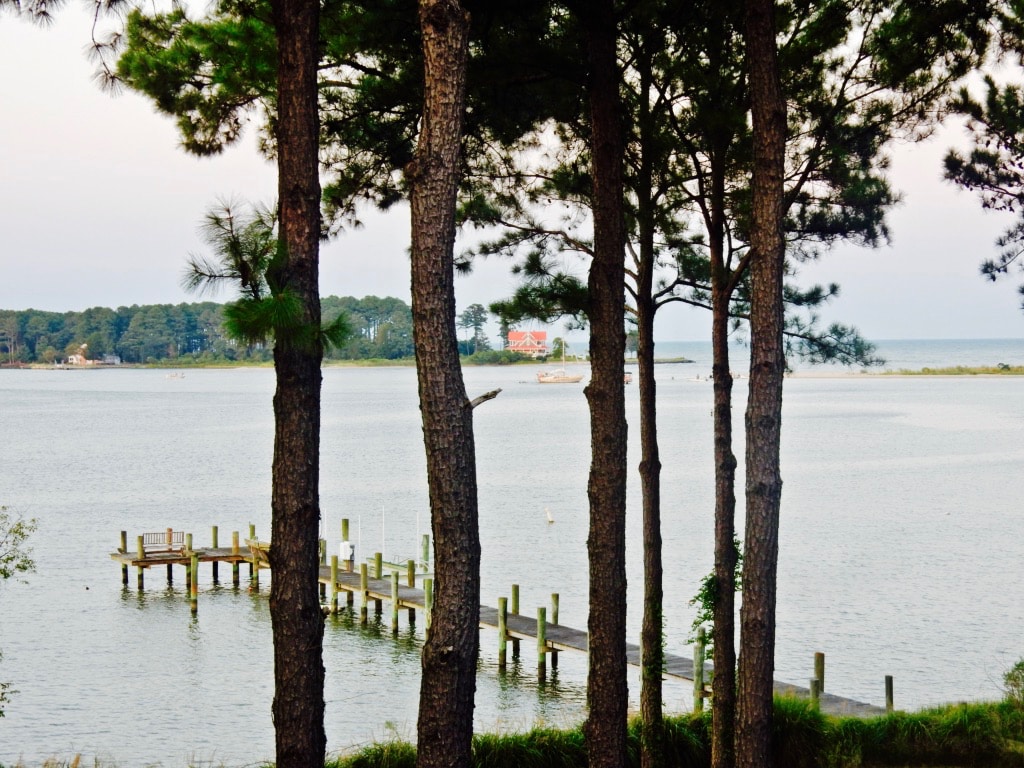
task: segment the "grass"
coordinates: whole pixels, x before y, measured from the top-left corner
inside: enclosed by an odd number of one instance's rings
[[[898,713],[867,719],[826,716],[804,699],[777,697],[775,703],[773,730],[773,764],[779,768],[908,768],[915,765],[924,768],[1024,768],[1024,709],[1009,701],[993,704],[959,704],[912,713]],[[474,768],[586,768],[586,750],[581,728],[572,730],[537,729],[517,734],[476,736],[474,740]],[[710,714],[666,718],[664,734],[665,768],[707,768],[710,764]],[[414,768],[415,747],[393,742],[370,747],[330,764],[329,768]],[[629,724],[627,768],[639,768],[641,728],[637,720]]]
[[[1017,376],[1024,375],[1024,366],[1011,366],[1004,364],[999,364],[995,366],[958,366],[938,368],[931,368],[927,367],[917,370],[902,369],[892,372],[885,372],[889,375],[918,376],[962,376],[985,375],[1002,375]]]
[[[773,727],[773,766],[783,768],[1024,768],[1024,707],[1012,699],[997,703],[957,704],[910,713],[898,712],[875,718],[830,717],[817,711],[806,699],[776,697]],[[482,733],[474,738],[474,768],[586,768],[586,746],[582,729],[536,728],[526,732],[500,735]],[[710,713],[665,718],[663,737],[666,768],[707,768],[710,764]],[[396,738],[329,760],[324,768],[415,768],[415,746]],[[627,768],[639,768],[641,736],[640,722],[629,723]],[[79,755],[70,760],[47,759],[39,768],[112,768],[112,764],[85,762]],[[9,768],[28,768],[19,762]]]

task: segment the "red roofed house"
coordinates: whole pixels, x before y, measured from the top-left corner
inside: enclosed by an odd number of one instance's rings
[[[548,352],[546,341],[547,331],[508,331],[508,350],[533,357],[545,356]]]

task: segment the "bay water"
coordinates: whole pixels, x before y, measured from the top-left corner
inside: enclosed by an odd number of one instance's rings
[[[122,587],[120,569],[109,557],[120,537],[171,528],[193,532],[197,546],[208,545],[211,525],[219,525],[221,543],[253,523],[261,538],[269,538],[274,373],[269,369],[188,370],[178,377],[161,370],[0,370],[0,503],[40,522],[31,542],[38,568],[26,581],[0,584],[0,677],[16,690],[0,723],[0,765],[35,764],[80,753],[113,765],[246,765],[273,758],[271,637],[266,574],[259,592],[231,586],[228,566],[213,585],[209,566],[201,566],[198,614],[191,614],[180,568],[169,586],[162,568],[147,571],[145,591]],[[1020,377],[817,376],[800,370],[785,387],[776,677],[806,687],[816,650],[826,652],[828,691],[875,704],[884,703],[883,676],[894,675],[897,708],[1000,697],[1001,674],[1024,655],[1024,404]],[[521,610],[530,614],[560,594],[560,623],[586,628],[589,431],[583,385],[539,386],[530,366],[465,368],[470,397],[501,387],[503,393],[475,410],[481,518],[483,602],[493,605],[519,583]],[[358,560],[380,551],[394,560],[417,557],[430,524],[414,370],[410,368],[326,368],[323,389],[321,508],[329,553],[338,552],[341,518],[349,518]],[[713,494],[710,352],[707,344],[659,344],[660,356],[686,355],[695,363],[658,365],[658,413],[662,455],[667,651],[686,655],[698,583],[711,570]],[[337,753],[374,740],[414,736],[423,618],[393,635],[386,615],[364,627],[347,615],[327,617],[324,646],[328,744]],[[539,682],[531,647],[502,675],[497,672],[497,636],[484,630],[478,674],[476,728],[496,731],[578,723],[585,715],[586,659],[566,652]],[[1024,341],[879,342],[889,369],[1024,363]],[[628,507],[629,640],[639,639],[642,587],[637,386],[627,386],[631,472]],[[689,708],[689,687],[674,682],[665,689],[670,712]],[[742,500],[742,416],[746,382],[735,386]],[[630,695],[637,702],[640,678],[631,672]]]

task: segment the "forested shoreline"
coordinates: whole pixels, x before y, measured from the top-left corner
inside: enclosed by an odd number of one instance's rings
[[[208,302],[121,306],[116,309],[95,307],[82,311],[56,312],[37,310],[0,310],[0,365],[47,364],[61,363],[76,355],[106,364],[264,362],[273,360],[272,343],[246,345],[230,338],[224,330],[224,304]],[[344,360],[379,359],[389,360],[410,359],[414,354],[410,306],[398,298],[369,296],[361,298],[329,296],[322,299],[323,317],[328,323],[343,313],[348,316],[351,329],[350,341],[326,355],[329,359]]]

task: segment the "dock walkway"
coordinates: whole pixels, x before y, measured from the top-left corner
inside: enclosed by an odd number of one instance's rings
[[[404,574],[407,583],[401,583],[398,566],[389,565],[390,574],[384,578],[380,555],[366,563],[361,563],[358,572],[340,567],[335,556],[331,565],[321,565],[318,578],[326,610],[338,611],[340,595],[345,594],[345,603],[353,609],[358,594],[361,619],[366,620],[369,602],[374,600],[378,614],[384,601],[390,603],[393,629],[397,630],[399,609],[409,610],[410,621],[414,621],[414,611],[422,611],[429,627],[432,598],[432,579],[424,579],[423,588],[414,586],[416,575],[410,567]],[[216,581],[216,566],[221,562],[231,564],[233,583],[239,584],[238,568],[241,563],[249,564],[251,582],[258,584],[259,570],[270,568],[266,555],[267,544],[252,537],[241,544],[235,533],[232,547],[187,548],[179,551],[141,552],[127,552],[125,537],[122,532],[122,547],[109,556],[122,565],[124,586],[128,585],[128,567],[138,568],[138,588],[143,589],[143,571],[149,567],[166,565],[170,582],[172,566],[178,565],[186,567],[186,581],[192,593],[192,607],[196,611],[197,581],[192,575],[197,563],[212,563]],[[546,608],[539,608],[536,618],[508,611],[506,599],[501,597],[498,608],[481,604],[479,626],[499,634],[499,663],[503,664],[506,640],[536,643],[539,671],[543,671],[547,654],[561,651],[588,653],[588,637],[585,631],[557,624],[557,607],[553,610],[552,622],[546,621]],[[884,715],[885,708],[821,692],[818,699],[821,710],[829,714],[864,717]],[[693,659],[673,654],[666,654],[664,675],[691,682],[695,679]],[[806,698],[812,694],[808,688],[776,680],[774,686],[776,693]],[[627,662],[635,667],[641,664],[640,647],[627,642]],[[711,667],[706,664],[703,679],[709,679]],[[514,606],[518,601],[517,590],[514,586]]]

